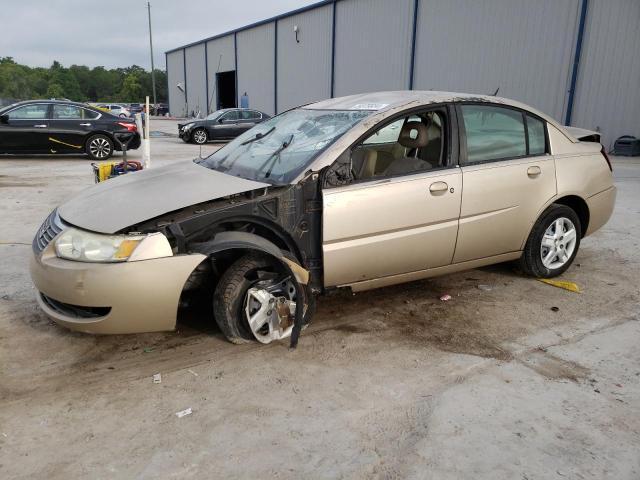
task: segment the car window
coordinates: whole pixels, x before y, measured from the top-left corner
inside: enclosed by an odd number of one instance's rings
[[[529,155],[542,155],[546,153],[546,146],[545,127],[543,121],[530,115],[527,115],[527,127],[529,142]]]
[[[34,104],[32,105],[26,105],[15,109],[8,113],[8,118],[16,120],[32,120],[30,119],[37,120],[48,119],[48,104]]]
[[[466,163],[470,163],[504,159],[527,155],[523,116],[521,112],[506,108],[481,105],[462,105],[461,109],[466,133],[467,155]]]
[[[234,121],[239,119],[239,113],[236,109],[232,111],[226,112],[221,118],[221,120],[228,121]]]
[[[445,167],[446,163],[447,134],[446,129],[446,114],[444,110],[433,110],[400,118],[376,131],[359,144],[352,148],[351,159],[352,174],[356,181],[410,174]]]
[[[253,118],[251,112],[246,110],[242,110],[241,112],[240,110],[240,118],[243,120],[249,120]]]
[[[250,118],[254,119],[258,119],[262,118],[262,116],[260,112],[254,111],[250,111]]]
[[[53,104],[53,119],[67,119],[69,120],[82,119],[85,117],[83,115],[84,109],[77,106],[69,105],[63,105]]]

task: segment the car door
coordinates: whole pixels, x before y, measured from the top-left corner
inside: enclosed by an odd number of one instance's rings
[[[58,153],[64,153],[83,152],[86,138],[93,128],[93,122],[101,115],[96,112],[91,111],[75,105],[61,104],[52,104],[52,117],[49,127],[49,141],[51,142],[50,149]]]
[[[417,149],[416,158],[410,158],[411,153],[401,140],[408,124],[416,124],[411,115],[402,120],[404,126],[398,131],[397,119],[393,119],[391,132],[378,130],[344,154],[331,168],[340,168],[340,164],[349,156],[347,172],[352,172],[352,180],[343,185],[334,186],[325,184],[323,191],[323,258],[325,287],[349,285],[368,280],[421,271],[450,264],[454,254],[461,200],[462,174],[451,154],[453,143],[448,112],[444,109],[439,112],[442,116],[437,161],[428,166],[414,168],[417,156],[428,150],[428,144]],[[379,142],[373,147],[376,138],[387,138],[394,135],[393,145],[378,150]],[[376,162],[384,160],[381,167],[374,165],[363,168],[358,157],[364,150],[364,158]],[[392,165],[402,165],[406,161],[410,166],[405,173],[396,167],[391,174]],[[391,161],[385,160],[388,152],[394,152]],[[332,178],[330,169],[327,178]],[[362,172],[353,177],[355,171]]]
[[[556,193],[556,182],[554,161],[549,152],[544,120],[520,110],[503,106],[480,104],[462,104],[457,107],[461,140],[461,167],[464,187],[462,197],[460,223],[454,263],[520,251],[540,210]]]
[[[48,153],[48,139],[50,111],[48,103],[36,103],[19,106],[3,114],[0,120],[0,151],[7,153],[24,153],[29,152]]]
[[[252,128],[255,126],[257,117],[255,116],[256,112],[249,110],[239,110],[239,119],[237,125],[237,135],[241,134]]]
[[[216,121],[212,127],[214,138],[233,138],[238,135],[237,130],[237,124],[239,117],[238,110],[230,110],[221,115]]]

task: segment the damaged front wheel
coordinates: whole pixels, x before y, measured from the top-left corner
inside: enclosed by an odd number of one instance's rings
[[[263,343],[267,343],[289,337],[292,332],[296,310],[297,298],[294,281],[275,260],[266,255],[252,253],[240,258],[229,267],[221,277],[215,290],[213,303],[216,322],[229,341],[237,344],[255,340]]]

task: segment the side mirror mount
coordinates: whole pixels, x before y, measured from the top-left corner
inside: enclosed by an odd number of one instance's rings
[[[353,170],[351,150],[348,150],[341,155],[327,171],[325,177],[324,186],[329,188],[341,186],[350,184],[355,180],[355,176]]]
[[[4,115],[0,115],[0,123],[4,124],[8,124],[9,122],[9,118],[8,114],[2,114]]]
[[[221,118],[219,118],[218,121],[218,123],[224,123],[224,120]]]

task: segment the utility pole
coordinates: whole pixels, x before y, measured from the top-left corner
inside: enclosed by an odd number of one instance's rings
[[[150,50],[151,60],[151,69],[152,91],[154,108],[157,110],[156,87],[155,83],[154,62],[153,50],[152,33],[150,3],[151,2],[147,1],[148,16],[149,30]],[[151,112],[147,112],[147,116],[151,114]]]

